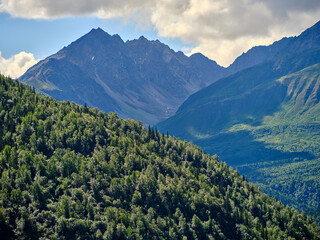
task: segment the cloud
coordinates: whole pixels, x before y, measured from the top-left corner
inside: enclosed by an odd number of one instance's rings
[[[58,18],[72,16],[96,16],[104,18],[123,17],[127,14],[131,15],[138,10],[149,9],[152,5],[152,0],[150,2],[146,0],[128,0],[124,1],[114,0],[65,0],[58,0],[54,1],[50,0],[2,0],[0,4],[0,11],[7,12],[13,16],[17,17],[39,19],[43,19]]]
[[[17,78],[21,76],[23,74],[32,66],[38,62],[34,57],[32,53],[21,52],[13,56],[8,59],[3,58],[0,51],[0,73],[4,74],[5,76],[9,76],[12,78]]]
[[[314,0],[199,0],[128,0],[124,1],[114,0],[59,0],[55,1],[49,0],[3,0],[0,4],[0,11],[7,12],[15,17],[48,19],[72,16],[96,16],[103,19],[118,18],[127,21],[135,20],[138,26],[148,26],[154,28],[161,37],[178,38],[185,42],[195,46],[191,53],[199,51],[223,65],[228,65],[239,55],[254,45],[269,44],[285,36],[297,35],[320,19],[320,0]]]
[[[305,28],[310,26],[319,20],[320,12],[320,1],[272,0],[214,0],[192,0],[188,1],[181,1],[188,4],[178,6],[174,1],[159,1],[156,10],[152,15],[151,20],[161,36],[170,37],[177,37],[189,43],[197,45],[191,52],[192,53],[199,51],[221,64],[225,66],[229,65],[239,55],[253,46],[258,45],[270,44],[274,41],[278,40],[285,36],[290,36],[300,34]]]

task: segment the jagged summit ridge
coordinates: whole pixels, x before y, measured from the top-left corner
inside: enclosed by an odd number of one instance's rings
[[[187,97],[218,79],[229,74],[228,70],[218,65],[213,61],[201,55],[189,58],[180,52],[176,52],[158,40],[150,41],[143,36],[138,39],[124,42],[118,34],[111,35],[99,28],[93,30],[53,55],[31,68],[19,79],[34,86],[39,90],[48,94],[60,100],[70,100],[80,104],[85,104],[96,107],[107,112],[114,111],[124,118],[131,118],[142,121],[147,124],[154,124],[174,114],[178,107]]]

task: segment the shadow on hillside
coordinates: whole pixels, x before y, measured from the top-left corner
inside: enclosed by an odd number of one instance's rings
[[[219,155],[219,159],[225,162],[229,165],[235,168],[240,165],[265,162],[274,161],[293,158],[314,159],[316,157],[312,154],[307,152],[285,152],[278,150],[267,148],[263,142],[255,141],[254,137],[247,131],[240,131],[234,133],[222,134],[216,137],[209,140],[207,138],[203,144],[201,140],[194,142],[199,146],[203,147],[204,152],[211,154],[215,154]]]

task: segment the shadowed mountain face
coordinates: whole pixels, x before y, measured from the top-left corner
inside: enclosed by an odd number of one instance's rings
[[[179,106],[187,97],[224,76],[228,75],[229,71],[201,54],[197,54],[187,57],[181,52],[175,52],[167,46],[158,41],[150,41],[143,37],[136,40],[124,42],[118,35],[111,36],[99,28],[93,30],[57,53],[40,62],[25,73],[19,80],[34,86],[39,90],[48,94],[59,100],[70,100],[78,103],[96,107],[107,112],[113,111],[123,118],[131,118],[143,121],[145,123],[154,124],[173,115]]]
[[[261,63],[247,68],[214,83],[189,97],[182,105],[174,116],[158,124],[159,131],[167,131],[176,136],[193,142],[202,147],[206,152],[218,154],[222,160],[237,168],[251,180],[261,185],[265,191],[298,208],[309,211],[320,210],[320,182],[319,178],[320,162],[320,153],[318,147],[320,143],[320,50],[320,22],[297,37],[282,40],[268,47],[260,47],[251,50],[237,60],[228,69],[236,68],[241,69],[241,65],[236,65],[243,59],[253,59],[261,54]],[[270,54],[266,55],[267,49]]]
[[[290,45],[294,40],[293,36],[292,38],[284,38],[281,40],[276,42],[271,45],[267,46],[257,46],[252,48],[248,51],[239,56],[228,68],[232,73],[234,73],[261,63],[271,58],[280,53],[285,49],[290,46]]]

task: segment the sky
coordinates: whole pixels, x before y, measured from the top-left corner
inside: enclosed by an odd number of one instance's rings
[[[151,40],[158,39],[176,51],[182,51],[188,55],[200,52],[221,65],[227,67],[240,55],[254,46],[270,44],[284,37],[299,35],[303,31],[320,20],[320,0],[163,0],[34,0],[0,0],[0,72],[14,78],[21,76],[27,69],[42,59],[53,54],[85,34],[93,28],[101,28],[110,34],[119,34],[124,41],[138,38],[142,35]]]

